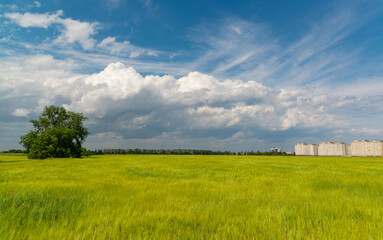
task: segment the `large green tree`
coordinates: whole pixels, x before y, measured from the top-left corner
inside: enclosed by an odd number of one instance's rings
[[[43,159],[53,157],[59,158],[74,157],[81,157],[82,153],[82,145],[89,133],[83,124],[87,118],[82,113],[78,113],[67,111],[64,107],[51,106],[45,107],[43,112],[37,120],[33,120],[29,121],[33,124],[34,129],[25,135],[21,136],[20,144],[24,146],[28,153],[28,158]]]

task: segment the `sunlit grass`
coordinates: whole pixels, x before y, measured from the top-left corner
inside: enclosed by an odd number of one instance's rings
[[[383,158],[374,158],[235,156],[177,156],[155,155],[115,155],[97,156],[81,159],[64,159],[30,160],[22,155],[0,155],[0,239],[175,239],[314,239],[383,239]]]

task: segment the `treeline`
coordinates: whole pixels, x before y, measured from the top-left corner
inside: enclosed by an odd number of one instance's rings
[[[291,156],[295,156],[295,152],[293,153],[289,153],[289,154],[285,152],[262,152],[258,151],[254,152],[255,151],[251,151],[249,152],[245,152],[244,155],[274,155]]]
[[[291,154],[287,154],[286,152],[278,153],[280,152],[263,152],[257,151],[243,152],[221,151],[204,150],[188,149],[141,149],[137,148],[133,149],[104,149],[88,150],[82,147],[82,155],[85,156],[95,155],[114,154],[137,154],[170,155],[277,155],[288,156],[295,155],[295,153]],[[3,151],[0,153],[29,153],[25,150],[15,149],[11,149],[7,151]]]
[[[262,152],[258,151],[254,152],[255,151],[245,152],[219,151],[206,150],[184,149],[141,149],[138,148],[134,149],[105,149],[87,150],[86,155],[93,155],[116,154],[141,154],[174,155],[287,155],[285,156],[292,155],[296,154],[288,154],[285,152],[280,153],[276,152]]]
[[[141,149],[138,148],[134,149],[107,149],[87,150],[87,152],[91,155],[116,154],[148,154],[169,155],[237,155],[237,153],[236,152],[226,151],[218,151],[206,150],[184,149]]]
[[[1,151],[0,153],[27,153],[27,151],[25,150],[15,149],[11,149],[6,151]]]

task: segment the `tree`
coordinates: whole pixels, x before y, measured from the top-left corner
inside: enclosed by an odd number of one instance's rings
[[[38,119],[29,121],[33,124],[34,129],[25,135],[21,136],[20,144],[22,144],[26,150],[29,158],[38,159],[43,159],[53,157],[59,158],[74,157],[81,157],[83,150],[81,145],[85,140],[89,133],[86,127],[84,127],[83,122],[88,119],[81,113],[77,113],[68,111],[63,107],[51,106],[43,108],[45,109]]]

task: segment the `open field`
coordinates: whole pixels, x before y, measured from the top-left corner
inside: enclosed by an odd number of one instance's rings
[[[0,239],[179,239],[360,239],[383,239],[383,158],[298,157],[240,156],[183,156],[151,155],[109,155],[78,159],[29,160],[24,155],[0,155]]]

